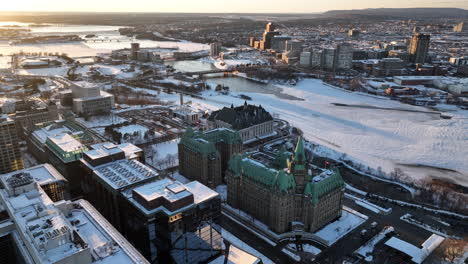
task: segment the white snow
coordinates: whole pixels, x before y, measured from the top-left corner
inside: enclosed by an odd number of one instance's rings
[[[260,262],[260,258],[259,258],[244,251],[235,246],[231,245],[229,249],[228,260],[227,264],[255,264]],[[208,263],[211,264],[224,264],[225,258],[224,254],[223,255]]]
[[[419,264],[423,262],[444,240],[444,238],[435,234],[433,234],[422,244],[422,248],[419,248],[407,242],[396,237],[391,238],[384,244],[404,253],[412,258],[412,261]]]
[[[362,246],[357,250],[356,249],[355,253],[365,258],[366,257],[374,251],[374,249],[375,245],[385,238],[386,235],[391,232],[394,231],[394,227],[385,227],[383,230],[368,241]]]
[[[318,237],[322,238],[327,241],[329,246],[333,244],[337,241],[356,228],[367,220],[367,217],[361,214],[351,210],[347,210],[345,206],[342,212],[342,216],[337,220],[329,224],[317,232],[315,233]]]
[[[130,125],[129,125],[117,128],[117,132],[118,131],[123,135],[127,134],[132,135],[135,133],[139,133],[142,137],[148,130],[148,128],[144,126],[136,124],[132,124]]]
[[[462,111],[452,112],[453,119],[440,119],[437,114],[409,112],[393,110],[386,110],[370,109],[359,107],[346,107],[333,105],[333,103],[381,107],[409,110],[430,111],[426,108],[406,105],[399,102],[360,93],[353,93],[330,87],[315,79],[307,79],[298,82],[295,87],[281,86],[283,93],[304,99],[304,101],[282,99],[270,94],[249,93],[242,92],[253,99],[251,103],[260,104],[271,113],[278,114],[281,119],[288,120],[291,125],[299,127],[304,133],[305,138],[323,145],[322,154],[339,158],[342,153],[347,153],[347,158],[375,169],[379,167],[388,174],[397,167],[401,167],[414,181],[428,177],[449,178],[461,184],[468,186],[468,178],[466,174],[468,170],[468,163],[464,161],[468,153],[468,141],[466,137],[468,126],[468,111]],[[243,103],[242,99],[215,94],[209,91],[203,94],[211,101],[192,99],[192,101],[209,109],[215,109],[233,104],[238,105]],[[399,164],[419,164],[457,170],[462,174],[442,172],[428,168],[415,168],[403,167]]]
[[[226,230],[222,228],[222,234],[223,238],[227,240],[237,247],[244,251],[256,256],[260,257],[262,260],[263,264],[274,264],[274,262],[269,259],[265,256],[253,248],[249,245],[238,238]]]

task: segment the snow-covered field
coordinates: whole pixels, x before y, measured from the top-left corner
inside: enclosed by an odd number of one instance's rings
[[[468,163],[466,159],[468,155],[468,111],[460,110],[449,113],[453,119],[440,119],[439,115],[435,114],[390,110],[383,110],[354,107],[337,106],[332,103],[404,109],[408,110],[431,111],[426,108],[413,106],[404,104],[384,98],[357,93],[353,93],[330,87],[315,79],[307,79],[301,81],[294,87],[282,86],[283,92],[304,99],[304,101],[282,99],[270,94],[242,92],[254,99],[249,103],[260,104],[269,111],[276,114],[281,118],[289,121],[291,125],[298,127],[303,131],[306,138],[323,146],[322,154],[336,158],[340,157],[342,153],[347,153],[347,158],[375,169],[379,168],[388,173],[399,167],[414,180],[422,179],[426,177],[437,177],[455,181],[468,187]],[[208,109],[215,109],[233,104],[238,105],[243,103],[243,99],[206,92],[206,97],[217,101],[191,100],[196,104],[201,105]],[[454,170],[459,172],[442,171],[436,168],[423,167],[432,166]]]

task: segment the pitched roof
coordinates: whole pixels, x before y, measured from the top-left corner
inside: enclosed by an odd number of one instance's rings
[[[235,107],[225,107],[221,110],[215,111],[209,116],[208,120],[212,121],[217,120],[222,121],[231,125],[233,129],[239,130],[242,129],[269,121],[273,120],[273,117],[262,106],[248,105],[245,101],[245,104],[241,106]]]
[[[189,127],[186,132],[182,137],[179,144],[182,144],[194,152],[199,153],[205,157],[211,154],[218,156],[220,155],[215,146],[215,143],[222,141],[228,144],[232,144],[237,143],[242,144],[242,141],[238,133],[238,132],[228,129],[224,129],[222,128],[209,131],[205,133],[198,132],[194,132],[192,128]]]
[[[275,189],[280,191],[287,192],[290,190],[295,188],[295,183],[294,176],[285,172],[282,170],[279,171],[268,167],[254,160],[240,155],[236,155],[229,161],[229,165],[228,170],[232,172],[236,177],[244,176],[271,189]]]
[[[344,186],[344,182],[337,168],[332,170],[328,170],[319,175],[314,176],[311,181],[307,182],[305,189],[303,193],[310,196],[313,203],[317,203],[320,198],[325,195],[336,189]]]

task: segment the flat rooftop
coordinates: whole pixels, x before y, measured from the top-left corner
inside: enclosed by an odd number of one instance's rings
[[[36,166],[21,170],[8,173],[1,176],[0,179],[4,186],[8,180],[13,178],[17,175],[26,173],[30,175],[34,181],[35,181],[40,185],[42,185],[57,181],[67,181],[54,167],[49,164],[42,164]]]
[[[130,143],[125,143],[117,145],[113,143],[109,142],[103,142],[105,143],[100,143],[92,145],[91,146],[91,150],[87,151],[86,154],[92,159],[96,159],[104,157],[109,155],[113,155],[122,152],[124,152],[126,158],[131,159],[137,157],[137,153],[141,153],[142,149]]]
[[[88,166],[94,170],[94,173],[110,186],[114,189],[118,189],[126,187],[148,179],[153,178],[159,177],[158,173],[152,169],[136,160],[130,160],[125,159],[121,160],[118,160],[94,167],[93,167],[88,163],[84,161]]]
[[[8,212],[23,243],[27,245],[28,257],[39,263],[53,263],[61,261],[65,263],[131,263],[148,263],[128,241],[109,224],[98,211],[85,200],[52,202],[45,192],[33,181],[27,179],[20,184],[15,183],[0,191],[0,203]],[[11,192],[11,188],[21,188],[21,194],[17,196],[17,192]]]
[[[68,133],[65,133],[56,135],[51,135],[47,138],[65,152],[72,152],[82,150],[86,148],[83,144],[69,134]]]
[[[150,215],[162,211],[169,216],[182,212],[196,205],[201,204],[217,197],[219,197],[219,194],[196,180],[186,184],[182,184],[181,182],[167,178],[159,180],[155,181],[140,186],[133,189],[129,189],[122,193],[134,206],[138,208],[147,215]],[[167,209],[163,202],[160,206],[153,209],[147,209],[135,199],[133,195],[135,193],[149,204],[159,198],[163,198],[168,202],[172,203],[187,199],[189,196],[193,196],[193,202],[171,211],[168,207]]]

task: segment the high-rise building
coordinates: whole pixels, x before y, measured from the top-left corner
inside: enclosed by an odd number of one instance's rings
[[[266,25],[265,31],[264,31],[262,40],[260,41],[260,45],[259,49],[263,50],[270,49],[271,49],[272,45],[272,40],[274,36],[280,35],[280,32],[274,31],[275,29],[275,25],[271,22]]]
[[[221,43],[217,42],[215,42],[210,44],[210,55],[213,59],[214,58],[218,57],[221,51],[221,47],[222,47]]]
[[[138,58],[138,54],[140,50],[140,44],[138,43],[131,43],[131,56],[132,60],[137,60]]]
[[[411,62],[416,63],[425,63],[429,49],[430,43],[430,35],[427,34],[417,33],[412,36],[409,49],[410,58]]]
[[[23,169],[23,163],[19,147],[19,141],[17,129],[14,121],[5,114],[0,115],[0,174],[8,173],[9,172]]]
[[[167,178],[163,178],[154,170],[137,160],[142,150],[132,145],[115,145],[111,143],[102,143],[91,146],[92,150],[84,153],[81,165],[83,169],[81,184],[84,196],[89,201],[148,259],[153,263],[156,259],[160,263],[202,263],[220,253],[222,239],[220,233],[213,229],[211,223],[216,222],[220,214],[221,203],[219,194],[200,183],[195,181],[184,184],[178,181]],[[211,235],[212,240],[203,240]]]
[[[465,25],[465,22],[461,22],[459,23],[453,27],[453,31],[459,33],[463,32],[467,32],[468,30],[468,26]]]
[[[336,46],[338,47],[335,50],[334,62],[333,69],[336,70],[346,70],[351,69],[352,65],[353,49],[352,45],[348,43],[343,43]]]

